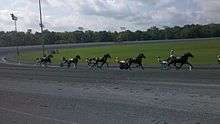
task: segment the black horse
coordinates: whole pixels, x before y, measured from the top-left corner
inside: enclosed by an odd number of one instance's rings
[[[190,71],[193,67],[192,64],[188,62],[188,60],[191,56],[192,59],[194,56],[193,56],[190,52],[186,53],[182,56],[178,58],[179,57],[171,59],[170,59],[168,63],[169,68],[171,64],[172,65],[173,64],[176,68],[177,69],[181,69],[184,64],[186,64],[190,66]],[[180,66],[179,67],[175,64],[180,64]]]
[[[67,64],[67,67],[70,68],[72,63],[74,66],[74,68],[77,68],[78,63],[81,58],[79,55],[75,55],[77,56],[74,58],[68,59],[67,60],[64,56],[60,65],[62,67],[65,65],[63,64]]]
[[[91,67],[94,68],[92,67],[97,67],[102,68],[104,64],[108,65],[106,66],[109,67],[109,64],[107,60],[112,57],[109,55],[111,54],[105,54],[104,56],[100,58],[96,58],[96,59],[94,63]],[[99,63],[101,63],[100,67],[99,64]]]
[[[129,65],[129,69],[131,70],[131,65],[134,64],[138,64],[137,68],[138,67],[141,67],[142,70],[144,70],[143,63],[142,65],[142,60],[146,58],[144,54],[142,53],[137,56],[138,57],[132,58],[128,58],[127,61]]]
[[[50,54],[47,56],[48,55],[44,55],[44,56],[40,58],[36,58],[36,64],[38,64],[42,65],[47,66],[48,62],[50,65],[52,62],[52,60],[51,60],[53,57],[54,56]]]

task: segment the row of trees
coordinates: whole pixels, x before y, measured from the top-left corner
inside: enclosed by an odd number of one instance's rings
[[[163,29],[158,28],[156,27],[152,27],[145,31],[137,31],[133,32],[129,30],[124,31],[120,32],[95,31],[87,30],[89,31],[59,32],[51,32],[47,30],[46,30],[41,34],[37,32],[33,34],[30,32],[7,32],[1,31],[0,34],[0,47],[10,46],[21,45],[39,45],[43,42],[46,44],[55,44],[76,43],[101,42],[111,42],[132,41],[154,40],[175,39],[200,38],[219,37],[220,37],[220,24],[197,25],[193,24],[191,25],[186,25],[182,27],[178,26],[172,27],[167,27]]]

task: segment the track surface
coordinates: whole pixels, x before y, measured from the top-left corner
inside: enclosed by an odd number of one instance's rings
[[[158,69],[151,69],[127,71],[123,71],[116,69],[90,70],[84,67],[80,67],[76,70],[72,69],[52,68],[43,68],[28,66],[23,66],[0,64],[0,124],[88,124],[174,124],[219,124],[220,120],[220,70],[216,69],[209,70],[207,69],[200,69],[191,71],[177,70],[162,71]],[[0,50],[0,56],[4,55],[11,50]]]

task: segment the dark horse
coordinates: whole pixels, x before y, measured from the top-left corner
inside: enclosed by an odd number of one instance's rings
[[[53,57],[53,55],[49,54],[51,55],[46,56],[45,54],[44,57],[38,58],[36,58],[36,64],[38,64],[42,65],[47,66],[48,62],[50,65],[52,62],[52,60],[51,60]]]
[[[193,67],[192,64],[188,62],[188,60],[191,56],[191,58],[195,57],[189,52],[187,53],[186,53],[182,56],[179,58],[174,58],[169,60],[168,65],[169,67],[172,63],[176,68],[177,69],[181,69],[184,64],[186,64],[190,66],[190,71]],[[175,64],[180,64],[180,66],[179,67]]]
[[[67,67],[70,68],[72,63],[73,65],[74,63],[74,68],[77,68],[78,63],[81,58],[79,55],[75,55],[77,56],[74,58],[68,59],[67,60],[64,56],[60,65],[62,67],[65,65],[63,64],[67,64]]]
[[[108,65],[106,66],[109,67],[109,63],[107,62],[108,58],[111,58],[110,54],[105,54],[104,56],[100,58],[96,58],[96,59],[93,65],[91,66],[92,68],[96,66],[97,67],[102,68],[104,64]],[[99,63],[101,63],[100,67],[99,64]]]
[[[137,68],[138,67],[141,67],[142,70],[144,70],[143,63],[142,65],[142,60],[146,58],[144,54],[142,53],[137,56],[138,57],[133,58],[129,58],[127,59],[129,66],[130,71],[131,69],[131,65],[134,64],[138,64]]]

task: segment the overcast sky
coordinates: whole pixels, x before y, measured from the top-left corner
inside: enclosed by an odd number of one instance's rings
[[[130,30],[145,30],[149,27],[156,25],[157,26],[169,26],[189,24],[196,23],[196,24],[219,23],[220,21],[220,0],[42,0],[43,17],[44,21],[45,28],[55,31],[73,31],[77,29],[77,27],[83,27],[87,30],[104,30],[117,31],[121,29],[118,27],[125,27]],[[38,0],[0,0],[0,30],[9,31],[14,29],[13,23],[9,14],[12,12],[18,16],[18,30],[22,31],[26,31],[27,29],[31,29],[34,31],[39,31],[39,19]]]

